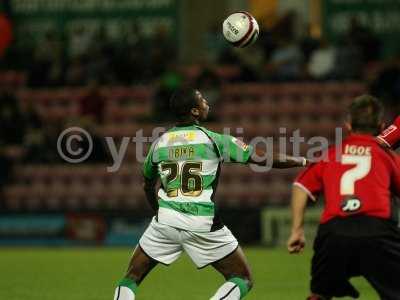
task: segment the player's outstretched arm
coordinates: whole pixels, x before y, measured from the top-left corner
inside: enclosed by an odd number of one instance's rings
[[[273,154],[273,163],[272,167],[275,168],[286,168],[301,167],[305,167],[308,163],[307,159],[304,157],[298,157],[290,156],[285,154],[277,153],[278,154]]]
[[[400,116],[398,116],[392,125],[391,125],[386,129],[378,136],[377,135],[377,139],[383,146],[395,148],[399,146],[400,144]]]
[[[146,197],[147,200],[149,204],[154,211],[157,211],[158,209],[157,191],[156,187],[157,183],[157,179],[149,179],[145,177],[144,178],[144,185],[143,185]]]
[[[255,151],[256,155],[259,159],[260,157],[264,158],[259,160],[254,157],[250,157],[248,163],[263,166],[269,165],[273,168],[282,168],[304,167],[309,163],[305,157],[295,157],[280,153],[273,153],[272,155],[268,155],[265,150],[257,148]]]
[[[299,253],[303,250],[305,246],[304,225],[304,216],[307,203],[308,199],[308,194],[302,189],[297,186],[293,186],[291,203],[292,225],[291,235],[288,240],[287,245],[288,250],[291,254],[295,253]]]

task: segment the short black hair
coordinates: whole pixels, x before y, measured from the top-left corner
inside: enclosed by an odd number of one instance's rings
[[[378,99],[371,95],[366,94],[358,97],[354,99],[349,108],[348,114],[350,119],[351,126],[353,131],[357,132],[361,132],[373,134],[377,134],[380,132],[383,121],[384,113],[384,109],[382,103]]]
[[[196,88],[190,87],[184,87],[180,88],[174,92],[170,100],[170,109],[173,115],[179,120],[183,120],[187,119],[192,108],[198,107],[198,99],[196,96]]]

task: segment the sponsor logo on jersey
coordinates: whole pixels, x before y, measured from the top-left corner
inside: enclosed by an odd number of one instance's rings
[[[174,132],[168,133],[168,142],[171,143],[182,141],[194,141],[196,138],[196,132],[192,131],[193,132],[176,133]]]
[[[358,211],[361,207],[361,202],[359,199],[353,198],[351,199],[347,199],[343,201],[341,207],[343,212],[349,213],[353,213]]]

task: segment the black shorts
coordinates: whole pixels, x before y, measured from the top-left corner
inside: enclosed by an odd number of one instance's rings
[[[333,224],[321,225],[318,231],[317,237],[314,243],[314,255],[312,261],[312,269],[311,292],[327,297],[340,297],[349,296],[355,298],[359,297],[358,291],[353,287],[349,281],[351,277],[361,276],[365,277],[377,292],[382,300],[400,300],[400,234],[398,228],[392,224],[385,223],[373,225],[374,222],[366,224],[356,222],[355,228],[350,224],[339,224],[339,226],[331,226]],[[368,228],[371,224],[372,228]]]

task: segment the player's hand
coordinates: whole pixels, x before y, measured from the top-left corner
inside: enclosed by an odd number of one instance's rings
[[[302,252],[305,246],[306,240],[305,241],[304,231],[302,230],[296,230],[298,231],[293,231],[291,235],[288,240],[287,244],[287,248],[290,254],[296,254]]]
[[[306,157],[306,162],[305,167],[307,167],[315,163],[315,160],[307,158]]]
[[[398,116],[392,125],[385,129],[377,138],[378,141],[384,146],[388,147],[392,147],[400,142],[400,116]]]
[[[307,167],[311,162],[305,157],[297,157],[293,158],[300,167]]]

